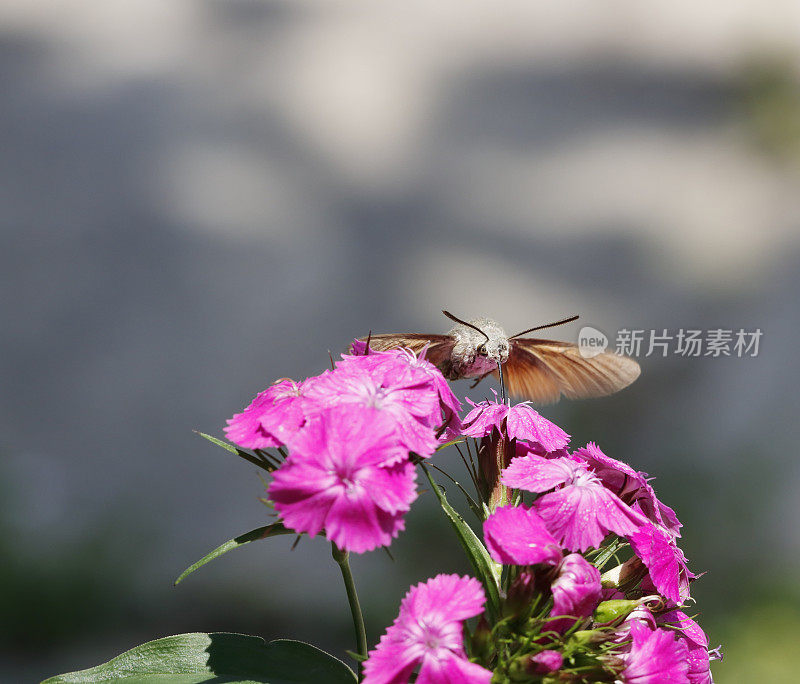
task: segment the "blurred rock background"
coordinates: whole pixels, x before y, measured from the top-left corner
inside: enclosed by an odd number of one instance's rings
[[[800,624],[797,422],[800,255],[800,6],[793,1],[552,3],[523,0],[502,3],[224,0],[107,0],[103,2],[7,0],[0,7],[0,227],[1,232],[0,425],[0,680],[20,682],[95,664],[141,641],[174,632],[225,630],[304,639],[340,653],[352,643],[346,603],[326,543],[305,539],[292,554],[286,538],[253,545],[217,561],[173,589],[179,571],[222,541],[264,523],[262,488],[254,469],[197,438],[192,429],[220,434],[225,420],[275,377],[315,375],[350,338],[368,331],[446,331],[443,306],[465,317],[488,313],[514,331],[573,313],[611,335],[620,328],[762,328],[758,358],[646,358],[641,380],[612,399],[558,405],[544,411],[571,431],[576,446],[595,439],[607,452],[657,476],[656,489],[685,521],[683,545],[695,571],[709,571],[694,587],[702,624],[727,655],[714,672],[718,682],[795,681],[791,652]],[[419,499],[392,554],[373,553],[354,561],[374,644],[409,586],[439,571],[467,571],[430,494]],[[574,326],[557,332],[566,340],[578,335]]]

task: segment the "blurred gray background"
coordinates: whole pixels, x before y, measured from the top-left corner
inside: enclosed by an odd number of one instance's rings
[[[306,639],[341,655],[352,643],[347,604],[327,543],[305,539],[293,553],[286,537],[251,545],[202,569],[175,589],[171,583],[183,568],[226,539],[264,523],[263,487],[252,467],[195,436],[193,428],[220,435],[224,421],[276,377],[316,375],[352,337],[371,331],[445,331],[441,307],[466,317],[489,314],[514,331],[574,313],[612,336],[619,328],[762,328],[758,358],[645,358],[641,380],[614,398],[554,406],[543,411],[571,432],[575,446],[596,439],[606,452],[654,475],[657,492],[685,521],[683,546],[695,571],[709,571],[694,587],[703,626],[727,654],[714,671],[719,682],[796,681],[790,652],[800,628],[797,413],[800,258],[800,7],[795,1],[555,3],[523,1],[502,3],[221,0],[6,1],[0,5],[0,225],[2,229],[0,471],[0,680],[22,682],[95,664],[147,639],[181,631],[225,630]],[[374,645],[409,586],[436,573],[468,570],[429,492],[416,503],[392,554],[372,553],[353,561]],[[574,341],[576,324],[553,333]],[[451,454],[440,461],[461,473]]]

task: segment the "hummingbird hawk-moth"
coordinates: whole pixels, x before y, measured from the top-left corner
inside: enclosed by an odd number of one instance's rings
[[[574,321],[579,316],[573,316],[554,323],[537,326],[508,337],[499,323],[487,318],[461,320],[447,311],[442,312],[457,324],[446,334],[403,333],[370,335],[360,339],[368,344],[368,350],[382,351],[404,346],[418,354],[427,347],[426,358],[440,369],[449,380],[475,377],[475,385],[490,374],[499,379],[503,396],[507,387],[512,396],[544,404],[555,402],[563,395],[570,399],[605,396],[617,392],[632,383],[640,375],[640,366],[633,359],[610,352],[603,352],[588,358],[581,355],[576,344],[561,341],[523,337],[529,333]]]

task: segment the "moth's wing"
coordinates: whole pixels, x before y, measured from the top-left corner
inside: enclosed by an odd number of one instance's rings
[[[640,366],[633,359],[610,352],[604,352],[591,358],[583,358],[575,344],[545,339],[521,338],[510,340],[511,346],[509,359],[504,368],[507,386],[512,395],[541,403],[551,403],[557,401],[562,394],[569,399],[577,399],[604,396],[617,392],[632,383],[640,375]]]
[[[390,334],[372,334],[369,338],[369,346],[371,350],[380,351],[402,347],[408,348],[418,354],[426,345],[430,345],[430,347],[437,346],[447,341],[453,339],[445,335],[430,335],[418,333],[392,333]],[[368,336],[360,337],[360,341],[367,342]]]
[[[428,345],[425,358],[438,367],[446,375],[450,373],[451,359],[451,354],[454,344],[454,339],[447,335],[432,335],[417,333],[398,333],[394,334],[381,334],[369,336],[369,346],[371,350],[380,351],[402,347],[407,348],[418,354]],[[363,337],[359,340],[366,342],[367,337]]]

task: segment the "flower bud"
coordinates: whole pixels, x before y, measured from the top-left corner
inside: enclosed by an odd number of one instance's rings
[[[571,648],[577,648],[588,645],[605,641],[608,639],[607,633],[601,630],[577,630],[571,634],[568,642]]]
[[[536,592],[536,581],[534,573],[523,569],[519,574],[512,582],[508,590],[505,606],[507,615],[519,615],[529,606]]]
[[[494,645],[491,638],[492,635],[490,626],[485,616],[482,615],[471,637],[471,647],[470,651],[472,655],[482,661],[486,662],[490,661],[494,651]]]
[[[509,464],[511,459],[515,454],[516,440],[510,439],[506,433],[504,421],[502,432],[495,426],[490,433],[482,438],[477,453],[480,473],[479,484],[484,499],[488,501],[489,510],[494,511],[497,507],[507,504],[509,500],[508,488],[500,482],[500,476],[502,472]]]
[[[636,584],[647,572],[646,568],[638,557],[634,556],[625,562],[605,572],[601,577],[601,583],[604,588],[625,588]]]
[[[552,650],[544,650],[537,654],[530,657],[530,663],[533,669],[533,673],[538,674],[547,674],[559,670],[563,664],[563,656],[560,652]]]
[[[544,675],[556,672],[560,669],[563,663],[563,657],[560,652],[552,650],[545,650],[533,655],[526,655],[518,657],[510,663],[508,670],[508,674],[511,681],[520,682],[530,682],[533,675]],[[539,681],[538,676],[535,681]]]
[[[596,624],[604,624],[618,621],[628,616],[633,610],[639,606],[640,600],[618,600],[612,600],[604,601],[598,605],[594,612],[593,617]]]
[[[574,553],[566,556],[558,567],[559,575],[551,585],[554,601],[554,606],[551,615],[571,615],[577,617],[585,617],[590,615],[600,599],[601,591],[600,576],[599,571],[579,554]]]

